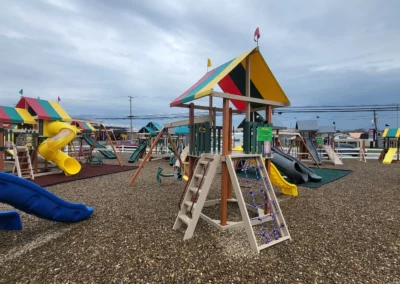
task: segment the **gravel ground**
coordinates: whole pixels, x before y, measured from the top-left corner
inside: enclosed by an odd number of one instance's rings
[[[320,283],[342,282],[385,283],[400,283],[400,163],[385,166],[377,161],[362,162],[349,160],[340,168],[354,170],[350,175],[316,189],[299,187],[299,197],[287,197],[277,193],[292,239],[262,251],[259,255],[252,253],[244,230],[240,229],[220,232],[200,220],[192,240],[183,241],[183,230],[173,231],[172,227],[178,211],[178,203],[184,183],[171,178],[164,178],[161,185],[156,182],[156,170],[160,165],[168,173],[171,169],[166,161],[153,161],[147,164],[131,189],[127,185],[134,172],[125,172],[52,186],[48,189],[62,198],[75,202],[82,202],[95,208],[94,214],[89,220],[75,224],[62,224],[39,219],[21,212],[24,229],[20,231],[0,231],[0,283],[200,283],[211,282],[234,283],[238,282],[259,283],[281,282]],[[240,219],[239,212],[235,205],[229,205],[230,219]],[[217,197],[220,182],[218,173],[210,197]],[[218,215],[218,207],[207,209],[207,213]],[[0,211],[12,208],[0,203]],[[326,163],[323,167],[331,167]]]

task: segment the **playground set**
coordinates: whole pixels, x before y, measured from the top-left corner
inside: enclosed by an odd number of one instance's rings
[[[67,176],[73,176],[80,172],[81,166],[77,152],[72,142],[79,132],[95,129],[90,124],[80,121],[76,121],[70,124],[71,118],[59,103],[26,97],[22,97],[15,107],[0,106],[0,183],[2,187],[0,194],[0,202],[6,203],[23,211],[49,220],[67,222],[76,222],[88,218],[94,210],[81,204],[69,203],[52,194],[43,188],[26,179],[33,179],[37,176],[42,175],[57,174],[48,170],[48,162],[55,165]],[[117,158],[121,167],[121,162],[104,125],[100,124],[99,130],[95,139],[89,139],[89,135],[79,136],[91,146],[86,161],[93,159],[93,149],[97,151],[107,158]],[[0,229],[22,229],[19,214],[15,211],[0,213]],[[101,131],[105,131],[114,153],[109,150],[103,145],[97,144],[97,137]],[[13,158],[14,166],[13,170],[18,176],[12,174],[4,173],[4,156]],[[45,160],[45,171],[39,172],[38,164],[39,156]],[[67,145],[69,149],[67,155],[63,150]],[[71,154],[75,154],[75,159]],[[3,127],[6,123],[7,128]]]
[[[283,155],[272,147],[272,108],[288,106],[290,102],[276,80],[257,47],[208,72],[195,84],[171,103],[169,107],[180,107],[189,109],[189,119],[165,124],[155,139],[131,180],[129,186],[133,185],[160,138],[166,133],[174,151],[175,156],[179,158],[177,162],[182,169],[185,162],[182,155],[178,155],[177,149],[169,134],[169,129],[185,125],[189,126],[188,166],[184,173],[188,178],[179,203],[179,211],[173,229],[178,229],[186,223],[185,240],[192,237],[198,221],[200,217],[213,226],[222,231],[233,228],[241,227],[245,228],[252,249],[256,252],[291,238],[272,186],[271,180],[286,190],[286,194],[298,195],[296,186],[287,182],[271,162],[274,157]],[[245,114],[243,151],[232,150],[232,113]],[[221,198],[214,200],[206,200],[218,168],[221,164]],[[238,204],[242,218],[241,222],[228,221],[228,202]],[[213,219],[202,212],[204,207],[215,206],[220,204],[220,220]],[[266,121],[250,121],[251,113],[260,110],[266,110]],[[208,106],[194,104],[192,101],[209,96]],[[223,108],[213,107],[214,98],[222,98]],[[209,110],[209,115],[195,117],[195,110]],[[222,126],[216,124],[216,112],[222,112]],[[223,92],[213,91],[217,84]],[[230,108],[230,102],[234,105],[235,109]],[[296,160],[290,166],[294,167]],[[257,226],[260,232],[255,232]]]
[[[384,140],[384,148],[381,153],[379,159],[384,164],[390,164],[394,161],[399,161],[400,155],[400,128],[386,128],[383,133],[382,137]]]

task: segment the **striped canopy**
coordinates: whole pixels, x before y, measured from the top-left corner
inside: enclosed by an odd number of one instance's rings
[[[250,97],[260,99],[278,102],[288,106],[290,102],[272,73],[260,52],[256,48],[246,52],[239,56],[206,73],[201,79],[185,92],[173,101],[169,106],[173,107],[210,95],[214,86],[218,84],[221,89],[226,93],[241,96],[245,96],[246,76],[246,58],[250,56]],[[245,102],[235,100],[231,100],[236,109],[241,110],[245,110]],[[256,108],[264,105],[257,103],[251,103],[251,107]]]
[[[14,123],[16,124],[20,123],[29,124],[36,124],[36,122],[26,109],[9,107],[5,106],[0,106],[0,122],[10,123]]]
[[[386,128],[383,133],[382,137],[385,138],[400,138],[400,128]]]
[[[34,116],[38,116],[38,119],[49,120],[68,121],[72,121],[71,117],[67,113],[61,106],[58,102],[44,100],[26,97],[23,97],[16,105],[17,108],[22,108],[26,109]]]
[[[89,131],[93,131],[97,130],[88,122],[78,121],[74,121],[70,124],[73,125],[74,125],[78,127],[82,130]]]

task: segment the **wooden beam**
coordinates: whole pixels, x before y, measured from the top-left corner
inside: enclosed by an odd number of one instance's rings
[[[230,181],[229,174],[226,162],[222,162],[221,185],[221,197],[220,218],[220,222],[221,226],[227,226],[227,206],[229,190],[229,183]],[[222,127],[223,132],[222,137],[222,156],[224,157],[229,154],[229,99],[223,98],[223,123]]]
[[[245,97],[246,101],[245,106],[245,121],[248,122],[250,121],[250,102],[246,99],[250,99],[251,98],[250,93],[251,87],[250,68],[250,54],[246,59],[246,68],[245,87]],[[239,97],[243,97],[241,96],[236,96]]]
[[[231,153],[232,149],[232,138],[233,132],[232,134],[233,129],[232,118],[232,108],[229,108],[229,125],[228,148],[228,152]],[[232,183],[231,179],[228,178],[228,200],[231,199],[232,199]]]
[[[171,128],[184,125],[189,125],[190,123],[189,119],[185,120],[184,120],[168,123],[164,124],[164,127],[169,128]],[[212,122],[212,116],[210,115],[205,115],[207,116],[203,116],[195,118],[194,119],[194,123]]]
[[[188,166],[189,176],[188,174],[189,181],[191,179],[194,171],[195,162],[195,158],[191,156],[189,156],[189,168]],[[194,104],[192,103],[190,104],[189,115],[189,122],[190,126],[193,126],[194,124],[194,110],[195,112]],[[192,131],[190,131],[189,146],[189,155],[191,151],[193,148],[194,150],[194,134],[196,134]]]
[[[205,110],[209,110],[209,106],[202,106],[194,105],[194,109]],[[175,107],[190,108],[190,105],[186,104],[181,104],[174,106]],[[214,107],[213,109],[216,111],[222,112],[223,110],[222,108],[218,108]],[[244,112],[244,111],[237,110],[233,110],[233,113],[238,113],[240,114]]]
[[[286,104],[274,101],[267,100],[255,98],[244,96],[235,95],[226,93],[218,92],[213,92],[212,96],[213,95],[215,97],[226,98],[231,100],[235,100],[247,102],[251,103],[251,102],[260,104],[274,106],[279,107],[283,107],[288,105]]]
[[[162,129],[157,136],[155,140],[151,146],[149,152],[148,152],[139,166],[129,184],[129,186],[132,186],[134,182],[140,173],[146,162],[151,155],[152,153],[153,148],[157,145],[158,141],[163,134],[164,132],[164,128],[162,128]]]

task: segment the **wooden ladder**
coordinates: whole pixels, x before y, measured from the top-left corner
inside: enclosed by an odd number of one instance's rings
[[[34,179],[34,175],[30,156],[28,147],[26,146],[17,146],[13,145],[14,157],[15,162],[12,173],[13,173],[17,172],[18,176],[22,178],[29,178],[33,180]]]
[[[217,170],[220,160],[220,156],[216,154],[201,154],[200,158],[195,169],[183,199],[181,200],[180,209],[173,227],[174,230],[179,229],[184,222],[187,226],[187,228],[184,236],[184,240],[190,239],[192,237],[206,199]]]
[[[263,160],[261,155],[244,155],[240,157],[228,155],[225,159],[231,179],[235,194],[243,220],[243,227],[245,228],[252,250],[258,253],[262,250],[278,243],[291,239],[289,232],[277,199],[276,197]],[[269,210],[265,213],[265,205],[261,205],[247,204],[243,196],[241,185],[238,178],[235,165],[240,164],[244,159],[249,161],[253,165],[255,164],[258,171],[258,179],[253,180],[257,183],[256,190],[261,196],[261,200],[267,201]],[[273,226],[273,233],[270,238],[262,230],[262,234],[255,234],[253,226],[262,225],[267,222],[271,222]],[[256,235],[267,240],[267,236],[269,240],[260,245],[259,245],[257,241]],[[253,211],[258,216],[250,218],[248,211],[249,210]],[[258,194],[254,191],[250,194],[254,197],[253,195]],[[246,184],[249,181],[246,173]]]

